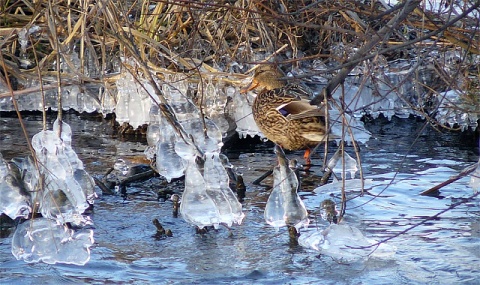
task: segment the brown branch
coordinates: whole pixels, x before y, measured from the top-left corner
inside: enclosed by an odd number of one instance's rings
[[[469,166],[463,170],[457,175],[451,177],[447,180],[431,188],[420,193],[420,195],[430,195],[436,192],[443,187],[452,183],[466,176],[472,172],[477,168],[478,164],[476,163],[474,164]]]

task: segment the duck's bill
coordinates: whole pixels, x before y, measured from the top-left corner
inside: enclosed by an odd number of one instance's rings
[[[252,81],[249,85],[241,89],[240,92],[242,94],[244,94],[251,90],[256,89],[254,88],[258,87],[259,83],[258,82],[254,82]]]

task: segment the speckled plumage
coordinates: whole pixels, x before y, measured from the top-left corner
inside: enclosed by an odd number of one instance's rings
[[[270,66],[263,66],[258,69],[249,87],[243,89],[243,92],[253,89],[261,90],[256,97],[252,107],[253,116],[259,128],[268,139],[288,150],[296,150],[313,148],[326,139],[325,109],[310,105],[308,100],[303,98],[308,98],[308,94],[305,89],[297,85],[289,83],[282,79],[283,75],[278,69]]]

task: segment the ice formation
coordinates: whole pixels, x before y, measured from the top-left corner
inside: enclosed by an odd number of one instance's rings
[[[67,223],[80,228],[93,222],[83,213],[95,199],[94,182],[92,178],[85,170],[82,163],[71,146],[71,130],[69,125],[56,120],[53,125],[53,130],[45,130],[38,133],[32,138],[32,146],[35,151],[36,162],[31,156],[21,159],[17,159],[7,165],[0,154],[0,211],[15,219],[19,217],[27,220],[18,226],[12,240],[12,252],[17,259],[22,259],[27,262],[66,263],[84,265],[90,258],[89,248],[93,243],[93,232],[89,230],[80,230],[74,231],[66,227]],[[41,218],[31,216],[32,207],[42,214]]]
[[[301,246],[313,249],[320,252],[322,255],[326,255],[331,257],[338,262],[352,262],[366,260],[370,257],[383,258],[390,258],[396,253],[396,247],[381,243],[379,246],[373,246],[371,245],[378,243],[374,240],[366,238],[358,228],[345,224],[332,224],[322,231],[315,230],[305,232],[299,237],[298,241]]]
[[[148,120],[147,139],[148,145],[145,154],[150,160],[154,161],[156,170],[168,181],[185,175],[185,187],[180,206],[180,213],[186,221],[201,228],[208,226],[218,227],[221,223],[230,227],[233,223],[240,224],[244,217],[242,206],[229,186],[229,177],[222,161],[229,161],[220,154],[222,145],[223,133],[227,130],[218,128],[217,123],[228,129],[224,114],[219,110],[224,108],[227,100],[225,94],[214,87],[212,81],[207,81],[205,86],[199,90],[207,100],[209,117],[203,117],[202,113],[190,99],[185,95],[188,90],[188,84],[185,78],[178,78],[174,76],[165,75],[165,82],[159,82],[161,92],[165,103],[161,103],[158,97],[153,95],[153,88],[149,83],[143,82],[144,88],[132,77],[128,77],[120,83],[121,88],[127,90],[121,96],[128,94],[129,100],[123,98],[118,105],[122,122],[132,122],[130,115],[141,112],[147,116],[138,120],[137,124]],[[166,114],[162,112],[172,112]]]
[[[30,200],[29,194],[26,189],[21,180],[21,175],[18,169],[15,165],[6,163],[0,152],[0,213],[4,213],[12,219],[21,218],[28,218],[32,210]]]
[[[12,239],[12,252],[15,257],[28,263],[43,262],[48,264],[63,263],[67,264],[84,265],[90,260],[90,248],[93,244],[93,230],[79,230],[75,231],[50,219],[44,218],[36,218],[25,221],[17,227]]]
[[[78,158],[71,146],[71,127],[63,121],[61,125],[57,119],[53,125],[53,130],[45,130],[33,136],[32,143],[38,161],[39,173],[44,178],[42,182],[39,177],[35,180],[35,174],[31,172],[32,181],[30,181],[31,185],[29,190],[36,194],[33,198],[34,201],[40,204],[40,211],[44,217],[56,220],[60,223],[72,222],[74,223],[78,222],[81,215],[89,206],[89,202],[93,203],[95,196],[93,179],[84,169],[82,161]],[[43,189],[43,191],[36,191],[39,189]],[[61,130],[61,137],[58,136]],[[26,160],[27,163],[31,160]]]
[[[274,183],[273,188],[267,201],[264,214],[266,222],[277,229],[284,226],[292,226],[298,229],[302,226],[308,227],[309,222],[308,213],[303,202],[297,193],[299,186],[299,182],[296,174],[289,166],[289,162],[280,146],[275,146],[275,152],[279,161],[279,165],[275,167],[273,171]]]
[[[362,190],[362,180],[360,179],[347,179],[343,182],[342,180],[338,180],[334,179],[333,183],[328,183],[324,185],[318,187],[314,189],[314,192],[319,193],[336,192],[340,190],[345,184],[345,190],[348,191],[358,191]],[[373,179],[364,179],[363,184],[364,190],[372,188],[373,183]]]
[[[251,104],[252,106],[254,99],[251,91],[246,94],[240,94],[239,92],[235,92],[232,97],[233,97],[233,104],[229,107],[231,108],[236,125],[236,130],[241,138],[245,138],[248,136],[254,137],[255,135],[259,135],[260,137],[264,137],[255,122],[253,117]]]
[[[346,178],[354,179],[356,173],[358,169],[357,161],[348,154],[347,152],[342,152],[340,148],[339,148],[331,159],[327,162],[327,169],[330,169],[334,173],[341,176],[343,178],[348,179]],[[347,177],[346,173],[350,174],[350,177]],[[345,163],[345,166],[342,165]],[[342,154],[343,153],[343,157]]]
[[[130,124],[132,127],[136,128],[150,121],[149,113],[152,106],[152,98],[149,96],[154,96],[155,93],[151,91],[151,86],[144,81],[145,90],[141,84],[137,82],[131,73],[127,72],[124,77],[116,82],[117,90],[117,104],[115,108],[116,120],[121,124],[125,122]],[[150,89],[150,93],[146,90]]]
[[[206,226],[213,226],[217,229],[221,223],[229,227],[234,223],[241,224],[244,217],[242,210],[242,206],[233,192],[230,188],[228,182],[229,178],[226,170],[221,161],[218,153],[207,153],[203,168],[203,175],[201,171],[202,167],[194,156],[189,159],[185,175],[185,189],[182,196],[180,207],[180,212],[183,218],[189,223],[202,228]]]
[[[477,166],[475,170],[471,175],[470,182],[469,181],[470,188],[471,186],[474,191],[474,193],[478,193],[480,188],[480,158],[478,162],[477,161]],[[480,142],[479,140],[479,144],[480,146]]]

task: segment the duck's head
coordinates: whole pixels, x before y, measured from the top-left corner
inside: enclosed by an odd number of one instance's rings
[[[285,76],[279,69],[272,65],[262,65],[256,69],[252,82],[246,87],[241,89],[240,93],[245,93],[248,91],[255,89],[264,90],[262,89],[271,90],[285,86],[287,80],[281,79],[285,77]]]

